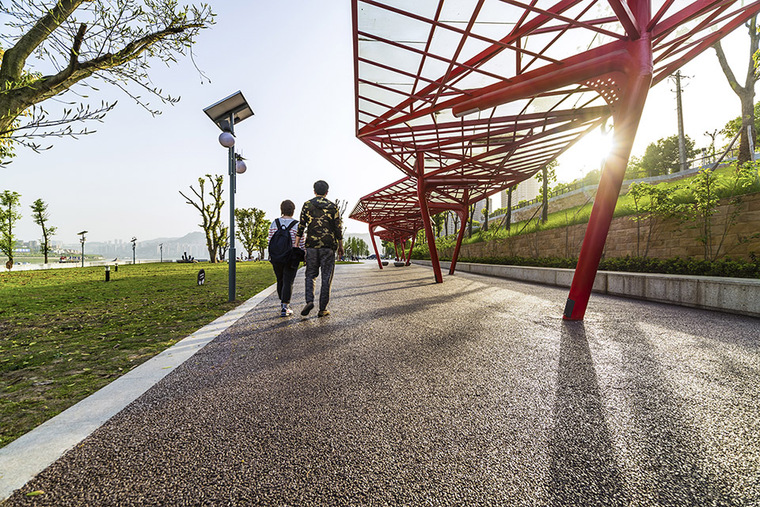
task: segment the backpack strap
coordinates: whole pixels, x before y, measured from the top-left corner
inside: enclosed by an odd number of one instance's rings
[[[281,225],[278,217],[277,219],[276,217],[275,222],[277,229],[280,229],[281,227]]]
[[[289,231],[293,228],[292,227],[299,223],[298,222],[298,221],[293,220],[287,227],[286,230]],[[279,228],[279,225],[278,226]]]

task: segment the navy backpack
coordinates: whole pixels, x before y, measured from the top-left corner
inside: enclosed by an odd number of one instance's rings
[[[281,225],[279,219],[275,219],[275,222],[277,229],[270,240],[268,249],[270,262],[286,263],[290,261],[292,247],[292,239],[290,233],[290,229],[299,222],[294,220],[286,227]]]

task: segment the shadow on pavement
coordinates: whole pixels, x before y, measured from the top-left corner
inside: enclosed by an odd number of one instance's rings
[[[564,322],[561,331],[561,336],[557,390],[554,408],[554,427],[550,443],[551,463],[549,473],[550,483],[548,487],[553,505],[592,505],[605,498],[605,505],[628,505],[609,429],[606,422],[600,389],[583,322]]]

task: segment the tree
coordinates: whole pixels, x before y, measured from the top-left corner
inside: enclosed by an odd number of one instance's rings
[[[345,224],[344,216],[345,212],[347,208],[348,202],[347,200],[335,199],[335,203],[338,208],[341,221],[341,224]],[[344,225],[342,228],[342,235],[345,236],[346,231],[347,227]]]
[[[442,231],[446,213],[442,212],[432,216],[432,224],[434,231],[434,237],[440,237]]]
[[[263,238],[264,244],[263,248],[266,248],[267,244],[270,221],[264,219],[265,212],[256,208],[240,208],[235,210],[236,223],[238,227],[237,232],[237,237],[241,242],[248,254],[248,258],[253,258],[253,251],[259,251]],[[266,226],[262,227],[263,222],[266,222]],[[264,257],[262,252],[261,258]]]
[[[626,169],[624,179],[629,180],[639,179],[645,177],[644,169],[641,166],[641,157],[631,156],[629,159]]]
[[[582,187],[591,186],[598,186],[601,176],[601,169],[593,169],[584,175],[584,176],[580,181]]]
[[[382,240],[382,248],[383,254],[381,254],[385,257],[390,257],[395,256],[395,246],[392,241]]]
[[[208,173],[206,177],[212,186],[207,195],[205,192],[205,180],[202,178],[198,178],[200,191],[196,190],[191,184],[190,188],[200,202],[196,202],[180,191],[180,195],[186,199],[186,202],[196,208],[201,213],[202,221],[199,225],[204,231],[210,263],[217,263],[217,253],[220,249],[220,238],[225,237],[224,229],[226,230],[221,220],[221,211],[224,204],[222,197],[223,191],[222,187],[223,183],[223,176],[219,175],[212,176]],[[207,197],[210,197],[210,202],[206,202]]]
[[[541,193],[542,199],[542,215],[541,222],[544,223],[548,220],[548,183],[557,181],[556,170],[558,163],[555,159],[548,164],[544,165],[540,172],[537,173],[535,177],[542,185]]]
[[[13,155],[12,144],[17,143],[38,150],[35,139],[53,136],[87,134],[86,128],[75,132],[70,123],[88,120],[100,120],[116,104],[103,102],[96,108],[74,99],[78,106],[65,109],[59,118],[50,118],[40,104],[48,100],[67,101],[67,93],[78,93],[71,88],[78,84],[88,88],[87,93],[97,89],[91,80],[98,80],[117,87],[154,115],[158,113],[135,92],[128,90],[128,84],[132,83],[166,103],[173,103],[179,100],[154,87],[147,74],[150,59],[157,59],[168,64],[188,52],[200,30],[212,25],[214,15],[207,4],[180,7],[175,0],[136,1],[132,0],[14,0],[0,4],[0,12],[7,20],[0,41],[6,47],[0,68],[0,153],[5,160]],[[53,74],[45,75],[35,70],[33,60],[40,60],[55,69]]]
[[[251,258],[256,245],[253,238],[255,227],[255,221],[253,217],[254,208],[247,209],[245,208],[237,208],[234,212],[236,224],[237,238],[241,243],[243,248],[247,253],[247,258]]]
[[[360,238],[350,236],[345,241],[346,245],[345,250],[346,255],[351,258],[369,254],[368,246],[365,241]]]
[[[721,68],[731,88],[740,100],[741,108],[741,130],[738,160],[739,165],[749,161],[753,158],[750,153],[748,132],[754,128],[755,120],[754,98],[755,94],[755,84],[760,76],[756,67],[755,60],[760,41],[760,35],[757,29],[757,16],[753,16],[745,25],[748,30],[750,39],[750,49],[744,86],[740,85],[728,63],[721,44],[720,40],[713,45]],[[753,132],[752,136],[753,140],[757,133]]]
[[[250,259],[253,255],[254,250],[259,252],[261,260],[264,258],[264,250],[268,245],[268,235],[271,222],[265,218],[265,211],[255,208],[237,209],[235,212],[238,225],[238,236],[248,253]]]
[[[360,238],[356,238],[357,240],[356,249],[358,257],[359,256],[364,256],[369,255],[369,247],[367,243],[362,239]]]
[[[426,245],[427,243],[427,239],[425,229],[424,231],[424,228],[417,232],[417,237],[416,244],[421,246],[422,245]]]
[[[8,261],[12,264],[15,244],[16,240],[13,229],[16,222],[21,218],[21,214],[17,211],[20,205],[20,195],[16,192],[5,190],[0,195],[0,251],[8,257]]]
[[[636,248],[637,256],[647,257],[652,238],[657,227],[662,220],[680,215],[681,207],[673,199],[674,188],[667,188],[662,185],[654,185],[641,182],[631,184],[629,191],[634,203],[634,214],[631,218],[637,223],[637,237]],[[646,243],[642,254],[641,247],[641,224],[644,220],[647,224]]]
[[[49,215],[47,210],[48,204],[41,199],[37,199],[31,206],[34,222],[42,228],[42,250],[44,257],[44,263],[48,264],[48,255],[50,251],[50,239],[56,232],[57,228],[53,226],[48,225]]]
[[[257,217],[255,224],[255,236],[257,239],[257,246],[260,255],[260,259],[264,259],[265,255],[265,250],[268,245],[268,233],[271,223],[271,221],[264,218],[264,213],[261,211],[261,215]]]
[[[704,260],[714,261],[719,257],[729,230],[738,220],[743,191],[757,182],[758,176],[758,168],[756,164],[751,162],[742,164],[736,163],[732,176],[727,185],[719,185],[718,176],[708,168],[702,169],[691,181],[689,187],[693,195],[694,200],[687,212],[695,227],[702,230],[698,239],[704,246]],[[720,211],[721,197],[727,198],[725,202],[728,206],[722,225],[722,233],[716,245],[713,228],[715,224],[713,218]]]
[[[727,122],[723,128],[719,132],[720,134],[729,139],[733,139],[742,127],[742,116],[737,116],[737,117]],[[759,135],[760,137],[760,101],[754,105],[754,146],[757,147],[760,143]],[[714,145],[717,132],[706,132],[705,135],[711,136],[711,146],[712,152],[714,155]]]
[[[678,136],[674,135],[667,138],[661,139],[648,145],[643,156],[640,161],[640,167],[646,177],[669,174],[679,168],[679,157]],[[685,140],[686,159],[693,157],[695,152],[694,147],[694,141],[686,135]]]
[[[217,246],[217,252],[218,254],[217,259],[221,262],[225,261],[226,254],[229,248],[229,228],[220,222],[219,226],[213,230],[214,236],[214,240]]]

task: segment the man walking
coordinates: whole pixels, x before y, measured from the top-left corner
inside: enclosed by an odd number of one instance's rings
[[[295,248],[303,243],[306,251],[305,292],[306,304],[301,313],[302,317],[308,315],[314,306],[314,299],[315,279],[321,273],[321,285],[318,317],[323,317],[331,314],[327,308],[334,268],[336,249],[339,256],[343,256],[343,248],[342,225],[340,213],[336,204],[326,199],[329,187],[325,181],[319,180],[313,186],[315,197],[305,203],[302,208],[296,238]],[[305,231],[306,239],[302,240]]]

